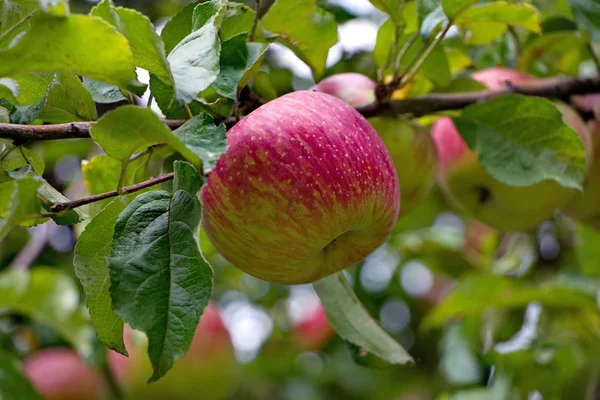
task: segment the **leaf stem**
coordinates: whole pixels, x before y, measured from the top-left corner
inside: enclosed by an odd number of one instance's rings
[[[153,95],[151,94],[150,93],[146,106],[148,108],[150,108],[154,99]]]
[[[256,8],[255,15],[253,23],[248,39],[248,41],[253,41],[255,38],[256,31],[259,19],[260,19],[260,13],[262,6],[262,0],[256,0]]]
[[[187,115],[188,119],[193,119],[193,115],[191,111],[191,110],[187,104],[184,104],[184,109]]]
[[[50,208],[53,213],[59,213],[92,203],[116,196],[129,194],[173,179],[174,177],[174,173],[167,173],[133,185],[122,187],[121,194],[116,190],[95,195],[68,202],[52,204]]]

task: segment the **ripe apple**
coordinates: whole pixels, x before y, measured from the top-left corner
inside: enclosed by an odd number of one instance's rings
[[[200,398],[208,400],[213,400],[225,398],[235,384],[238,364],[235,359],[229,335],[223,323],[217,306],[211,303],[205,310],[192,341],[191,347],[184,357],[176,361],[172,369],[158,381],[150,384],[146,383],[151,374],[151,366],[147,353],[147,341],[144,335],[126,328],[125,333],[126,345],[129,355],[129,359],[113,351],[109,352],[109,365],[124,389],[133,399],[157,399],[194,400]]]
[[[299,348],[305,351],[314,351],[322,348],[335,334],[327,318],[326,313],[322,305],[319,303],[318,307],[315,307],[313,311],[294,326],[294,336]]]
[[[400,206],[400,192],[395,168],[385,145],[367,121],[353,108],[333,96],[311,91],[299,91],[282,96],[258,108],[235,125],[227,134],[228,150],[221,156],[201,192],[201,199],[204,209],[203,226],[210,240],[225,258],[244,271],[266,281],[288,284],[310,283],[344,269],[361,260],[384,242],[396,222]]]
[[[73,350],[66,348],[50,348],[36,353],[26,358],[23,364],[23,372],[31,381],[33,385],[45,400],[108,400],[108,395],[105,383],[100,373],[92,367],[85,364],[81,357]]]
[[[509,186],[496,180],[480,164],[476,153],[469,149],[450,118],[445,117],[436,121],[432,128],[432,135],[440,155],[440,178],[443,188],[451,200],[461,209],[475,218],[497,229],[505,231],[528,230],[551,216],[556,209],[564,205],[578,192],[564,187],[552,180],[545,180],[534,185],[523,187]],[[500,89],[505,81],[516,84],[535,79],[516,71],[500,68],[493,68],[474,73],[473,78],[495,90]],[[577,114],[566,105],[556,104],[563,114],[563,120],[578,132],[588,150],[590,146],[589,132]],[[531,201],[531,199],[544,199],[539,201]]]
[[[400,216],[406,215],[422,202],[434,185],[438,167],[438,160],[437,151],[428,129],[399,117],[389,116],[381,116],[367,119],[379,134],[391,155],[397,172],[402,198],[402,204]],[[314,90],[330,94],[343,100],[354,107],[367,104],[375,101],[375,93],[376,83],[366,76],[356,73],[343,73],[328,77],[315,86]],[[402,97],[394,92],[393,98]]]

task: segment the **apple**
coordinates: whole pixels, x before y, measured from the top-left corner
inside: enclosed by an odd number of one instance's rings
[[[124,335],[129,356],[128,358],[113,351],[109,352],[109,365],[126,393],[130,395],[132,399],[161,399],[194,400],[199,398],[210,400],[226,398],[236,382],[238,365],[233,353],[233,349],[229,335],[222,321],[218,307],[211,302],[204,311],[188,352],[181,359],[176,361],[173,367],[166,375],[156,382],[148,384],[147,380],[151,375],[151,366],[147,353],[147,338],[139,332],[126,328]]]
[[[545,180],[534,185],[523,187],[509,186],[493,178],[480,164],[476,153],[470,150],[456,129],[451,119],[446,116],[436,121],[432,128],[432,135],[440,155],[440,177],[441,185],[451,201],[460,209],[482,222],[502,231],[511,231],[528,230],[550,217],[555,210],[565,205],[578,191],[566,188],[551,180]],[[473,73],[473,78],[488,86],[493,90],[498,90],[507,82],[517,84],[535,79],[522,73],[502,68],[494,68]],[[563,120],[578,132],[588,152],[590,142],[588,130],[577,114],[569,107],[563,104],[556,104],[563,114]]]
[[[106,385],[101,374],[94,368],[85,364],[81,357],[73,350],[66,348],[50,348],[35,353],[24,360],[23,367],[24,374],[29,378],[33,385],[45,400],[105,400],[109,399]]]
[[[380,116],[367,119],[379,134],[386,146],[394,162],[399,180],[402,197],[402,204],[400,216],[406,215],[422,202],[434,185],[438,167],[438,159],[437,150],[428,129],[416,123],[410,122],[398,116]],[[342,73],[325,78],[315,86],[314,90],[332,95],[339,98],[354,107],[367,104],[375,101],[375,93],[376,83],[366,76],[356,73]],[[393,99],[400,98],[406,94],[399,93],[404,89],[394,92]]]
[[[318,307],[315,307],[311,313],[294,325],[294,336],[299,348],[304,351],[314,351],[322,348],[335,334],[327,318],[326,313],[322,305],[319,303]]]
[[[597,120],[590,120],[588,124],[591,134],[593,154],[583,186],[583,192],[579,192],[569,203],[564,209],[566,214],[577,219],[582,222],[600,230],[600,134],[600,122]]]
[[[248,115],[229,130],[227,140],[228,148],[209,175],[200,195],[204,213],[203,226],[208,237],[223,257],[242,270],[260,279],[283,284],[310,283],[355,264],[382,244],[387,238],[397,220],[400,207],[400,191],[394,164],[383,142],[366,120],[353,108],[333,96],[313,91],[299,91],[282,96],[262,106]]]

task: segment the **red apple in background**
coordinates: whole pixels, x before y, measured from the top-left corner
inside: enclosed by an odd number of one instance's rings
[[[297,345],[304,351],[314,351],[322,348],[335,334],[328,321],[325,310],[320,303],[310,314],[297,323],[294,327],[294,335]]]
[[[107,388],[101,374],[94,368],[85,364],[82,358],[73,350],[66,348],[51,348],[37,352],[25,359],[23,366],[23,372],[31,381],[33,385],[45,400],[108,400]]]
[[[109,363],[120,383],[133,400],[139,399],[150,400],[156,399],[193,400],[197,399],[212,400],[225,398],[235,385],[238,366],[234,356],[229,334],[224,325],[217,306],[211,303],[204,311],[189,350],[184,357],[176,361],[172,369],[160,380],[147,385],[147,381],[151,374],[151,366],[147,353],[147,341],[144,335],[126,328],[125,332],[126,346],[129,354],[129,358],[112,351],[109,354]]]
[[[200,194],[204,210],[203,226],[210,240],[225,258],[245,272],[264,280],[286,284],[309,283],[346,268],[361,260],[385,241],[396,222],[400,206],[398,178],[391,158],[384,144],[368,122],[352,107],[330,95],[309,91],[301,91],[288,94],[269,102],[251,113],[229,130],[227,139],[228,149],[220,158]]]
[[[476,153],[469,149],[452,122],[450,118],[445,117],[437,120],[432,129],[432,134],[440,154],[440,178],[445,192],[458,207],[475,218],[497,229],[505,231],[528,230],[551,216],[554,211],[567,203],[578,191],[566,188],[551,180],[546,180],[530,186],[522,187],[509,186],[496,180],[480,164]],[[474,73],[472,77],[493,89],[499,89],[504,81],[518,84],[534,79],[517,71],[513,71],[501,68],[495,68]],[[590,146],[589,132],[577,114],[567,106],[557,105],[563,114],[563,120],[578,132],[588,150]]]
[[[378,133],[384,142],[394,162],[400,184],[402,203],[400,216],[406,215],[422,202],[434,185],[438,166],[438,160],[437,151],[428,129],[400,117],[386,116],[379,116],[368,120]],[[375,101],[375,93],[376,83],[366,76],[356,73],[343,73],[328,77],[315,86],[314,90],[330,94],[343,100],[354,107],[367,104]]]

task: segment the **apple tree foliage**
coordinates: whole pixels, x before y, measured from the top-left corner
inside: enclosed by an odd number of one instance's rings
[[[485,87],[469,77],[472,70],[502,65],[542,78],[561,76],[592,80],[600,71],[597,48],[600,37],[600,6],[596,0],[524,1],[430,0],[370,0],[384,16],[373,51],[346,57],[333,66],[327,64],[328,51],[338,42],[338,25],[353,17],[330,1],[265,0],[259,12],[246,4],[226,0],[192,1],[172,12],[160,33],[144,13],[102,0],[85,13],[76,13],[67,0],[0,0],[0,322],[43,328],[92,362],[107,348],[126,355],[122,332],[125,324],[147,334],[153,371],[148,381],[159,380],[189,348],[194,331],[211,296],[224,292],[223,285],[240,286],[240,273],[222,260],[199,230],[203,208],[197,196],[206,176],[226,149],[226,129],[262,104],[292,90],[292,76],[270,57],[270,44],[284,45],[309,67],[315,82],[338,72],[361,72],[378,81],[378,100],[370,114],[395,113],[429,126],[440,115],[450,115],[464,140],[493,178],[509,186],[527,187],[546,179],[581,192],[587,171],[586,150],[548,97],[569,101],[569,95],[592,92],[575,84],[554,95],[551,81],[541,88],[488,97],[476,95]],[[419,369],[443,376],[426,388],[444,399],[524,398],[536,392],[551,400],[571,389],[580,394],[597,388],[600,348],[600,318],[596,299],[600,286],[600,232],[560,213],[530,232],[498,232],[460,214],[436,188],[417,209],[401,218],[385,247],[404,260],[394,265],[393,276],[401,276],[401,263],[416,259],[433,271],[434,283],[451,282],[431,305],[411,299],[414,355],[400,345],[400,335],[380,326],[377,313],[385,298],[410,297],[398,283],[391,283],[383,293],[371,294],[359,278],[368,261],[313,284],[331,323],[353,360],[360,365],[392,368],[398,376],[418,374]],[[0,330],[0,398],[40,398],[19,371],[19,360],[28,351],[9,344]],[[61,256],[46,246],[49,236],[36,237],[39,226],[65,227],[77,244]],[[56,177],[60,158],[84,160],[70,167],[70,179]],[[283,292],[272,284],[266,306],[274,309]],[[536,333],[511,348],[505,344],[527,328]],[[139,81],[135,68],[149,72],[148,84]],[[440,215],[455,218],[455,225],[439,225]],[[545,198],[522,198],[522,202],[544,202]],[[126,263],[142,266],[134,274]],[[579,110],[589,120],[594,110]],[[151,97],[147,104],[140,100],[145,91]]]

